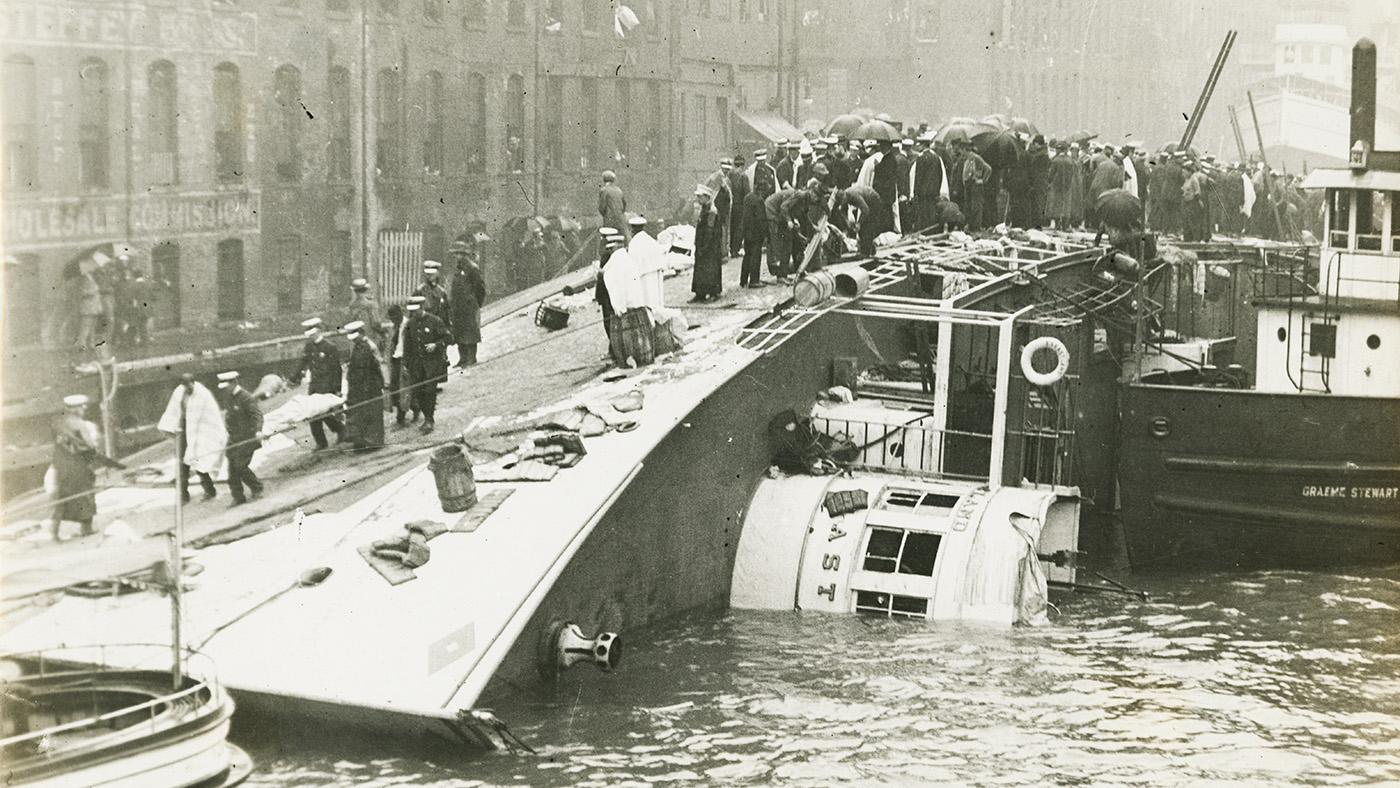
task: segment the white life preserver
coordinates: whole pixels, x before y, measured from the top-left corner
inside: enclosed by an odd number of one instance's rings
[[[1020,359],[1021,370],[1025,378],[1031,383],[1038,386],[1050,386],[1060,381],[1069,369],[1070,357],[1068,348],[1058,339],[1052,336],[1042,336],[1031,341],[1023,347]],[[1044,349],[1051,350],[1057,357],[1056,367],[1047,372],[1038,372],[1032,364],[1035,353]]]

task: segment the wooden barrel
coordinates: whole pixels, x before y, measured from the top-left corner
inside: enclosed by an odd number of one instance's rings
[[[628,366],[628,359],[638,367],[650,364],[654,361],[653,329],[649,311],[644,306],[629,310],[620,316],[612,338],[612,354],[616,363],[620,366]]]
[[[456,444],[449,444],[436,449],[430,457],[428,466],[434,475],[437,490],[443,511],[450,513],[467,511],[477,502],[475,483],[470,462],[460,446]]]
[[[799,306],[810,307],[821,303],[830,298],[835,290],[835,279],[829,271],[820,271],[806,275],[794,285],[794,300]]]
[[[845,298],[856,298],[865,292],[869,284],[869,272],[865,269],[858,265],[847,265],[828,269],[834,276],[835,295]]]

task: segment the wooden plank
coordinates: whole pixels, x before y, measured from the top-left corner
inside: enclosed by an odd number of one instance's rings
[[[451,531],[455,533],[472,533],[483,523],[515,492],[515,488],[492,489],[479,497],[476,504],[461,515],[457,522],[452,526]]]

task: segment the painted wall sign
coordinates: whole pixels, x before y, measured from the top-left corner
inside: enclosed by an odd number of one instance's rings
[[[166,238],[199,233],[230,233],[258,230],[259,195],[256,191],[140,195],[132,200],[130,228],[126,224],[127,211],[124,197],[58,198],[8,202],[4,211],[3,237],[7,246],[21,252],[25,246],[91,243],[129,238]]]
[[[1301,489],[1301,496],[1305,498],[1383,500],[1400,500],[1400,487],[1374,487],[1342,486],[1304,485]]]
[[[254,54],[257,48],[257,18],[253,13],[173,5],[141,7],[123,4],[80,4],[52,2],[48,0],[8,0],[0,5],[0,41],[10,44],[52,44],[74,47],[157,49],[167,51],[210,52]]]

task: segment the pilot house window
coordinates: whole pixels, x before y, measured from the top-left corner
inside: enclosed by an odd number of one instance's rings
[[[1385,215],[1384,192],[1361,190],[1356,192],[1356,250],[1379,252],[1383,249],[1382,243]]]
[[[1338,249],[1349,249],[1348,236],[1350,230],[1351,192],[1339,189],[1330,192],[1330,198],[1328,222],[1329,232],[1329,246]]]
[[[863,571],[897,574],[932,576],[941,538],[937,534],[905,531],[901,529],[872,528],[868,540],[862,565]]]

